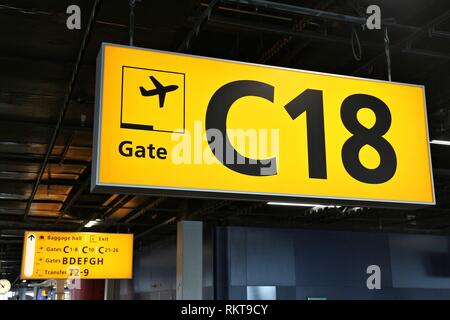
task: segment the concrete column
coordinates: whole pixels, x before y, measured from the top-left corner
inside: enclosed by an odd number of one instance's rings
[[[56,287],[55,296],[55,300],[64,300],[65,295],[64,288],[65,283],[65,279],[56,279]]]
[[[177,263],[176,286],[176,296],[177,300],[201,300],[203,297],[203,223],[200,221],[182,221],[177,223]]]
[[[26,300],[26,286],[22,285],[20,286],[19,287],[18,293],[19,295],[19,300]]]
[[[120,280],[110,279],[106,279],[105,282],[105,295],[104,300],[119,300],[120,298]]]
[[[34,300],[37,300],[39,289],[39,287],[35,287],[33,288]]]

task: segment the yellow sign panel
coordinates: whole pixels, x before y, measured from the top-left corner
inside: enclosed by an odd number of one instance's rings
[[[435,204],[428,136],[424,88],[419,86],[273,67],[114,45],[104,44],[98,57],[98,66],[92,190],[97,191],[246,199],[279,200],[345,203],[352,202],[367,204]]]
[[[133,242],[133,234],[88,233],[78,232],[51,232],[25,231],[21,275],[22,279],[105,279],[132,279]]]

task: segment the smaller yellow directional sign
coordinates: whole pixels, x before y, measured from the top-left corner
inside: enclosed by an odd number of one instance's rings
[[[21,275],[21,279],[68,279],[72,278],[91,279],[132,279],[133,238],[133,234],[119,234],[68,232],[51,232],[25,231]]]

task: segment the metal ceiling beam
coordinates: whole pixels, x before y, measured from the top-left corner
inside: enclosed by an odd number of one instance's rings
[[[224,3],[242,5],[242,4],[262,9],[279,11],[290,15],[295,14],[328,20],[336,21],[360,25],[366,25],[367,17],[358,17],[327,11],[298,6],[282,3],[260,0],[222,0]],[[416,31],[420,28],[414,26],[402,25],[390,20],[382,20],[382,26],[394,27],[411,31]]]
[[[90,217],[87,219],[83,220],[81,224],[76,228],[76,231],[80,231],[84,229],[84,225],[88,222],[94,219],[98,219],[99,218],[103,220],[107,220],[110,216],[120,209],[134,197],[130,195],[116,195],[116,196],[109,204],[104,207],[104,212],[99,215],[97,214],[99,213],[92,213]],[[98,225],[101,226],[101,224]]]
[[[21,259],[21,252],[14,251],[18,253],[14,255],[12,255],[4,256],[0,255],[0,260],[1,262],[6,261],[20,261]]]
[[[11,120],[0,119],[0,126],[8,126],[18,128],[23,127],[27,128],[34,127],[42,128],[46,130],[47,130],[53,127],[54,129],[54,123],[44,122],[27,121]],[[70,125],[65,124],[64,129],[68,131],[77,131],[81,132],[92,133],[92,128],[87,126],[79,126],[72,124],[68,124]]]
[[[177,49],[177,51],[181,52],[187,49],[191,43],[194,37],[198,36],[201,27],[210,17],[213,10],[216,6],[220,0],[211,0],[211,1],[208,6],[202,13],[192,28],[182,42]]]
[[[257,61],[259,63],[264,63],[268,61],[287,45],[294,37],[290,36],[284,36],[273,44],[272,46],[263,53]],[[294,50],[290,50],[289,55],[285,55],[284,60],[290,61],[289,56],[298,55],[301,50],[302,50],[310,44],[310,41],[305,41],[300,46],[296,46]],[[292,28],[293,31],[303,31],[305,24],[313,18],[303,17],[298,20]],[[321,0],[315,7],[315,9],[323,10],[330,6],[333,0]]]
[[[0,245],[6,245],[21,244],[23,243],[23,240],[0,240]]]
[[[447,39],[450,39],[450,32],[443,31],[437,30],[436,31],[434,27],[429,31],[429,36],[432,37]]]
[[[349,40],[345,38],[308,31],[297,31],[268,24],[244,22],[243,21],[226,17],[220,17],[216,16],[210,18],[209,25],[212,26],[220,26],[231,27],[243,30],[257,32],[262,32],[308,39],[313,40],[337,43],[345,45],[349,45]],[[444,53],[414,49],[406,50],[405,48],[404,53],[427,57],[434,56],[443,59],[448,59],[448,55]],[[384,44],[380,42],[381,43],[361,41],[361,45],[365,47],[380,48],[384,48]]]
[[[6,260],[10,261],[8,260],[16,260],[21,258],[21,252],[17,252],[17,254],[13,255],[14,254],[4,255],[0,254],[0,258],[2,261]]]
[[[391,56],[396,52],[401,51],[406,48],[415,40],[421,37],[428,35],[429,30],[435,26],[440,24],[446,21],[450,16],[450,10],[448,10],[443,13],[437,17],[433,19],[422,27],[415,31],[411,34],[407,36],[397,43],[391,46],[390,47],[390,52]],[[383,50],[380,54],[374,57],[374,58],[360,66],[351,74],[353,75],[358,75],[363,70],[372,65],[380,60],[385,58],[385,51]]]
[[[75,65],[69,85],[68,91],[65,97],[63,105],[61,110],[52,136],[48,145],[48,147],[38,175],[25,210],[24,219],[27,219],[33,201],[36,194],[49,159],[56,142],[57,137],[61,130],[63,123],[73,92],[80,68],[81,63],[85,55],[87,48],[98,13],[102,0],[95,0],[92,8],[90,17],[88,21],[79,51]]]
[[[410,54],[414,55],[425,56],[432,58],[436,58],[439,59],[448,60],[450,59],[450,55],[449,53],[441,52],[437,52],[426,50],[421,49],[417,48],[406,48],[401,51],[404,53]]]
[[[269,24],[263,23],[245,22],[241,20],[225,17],[220,17],[216,16],[210,18],[209,25],[224,26],[233,27],[244,30],[248,30],[256,32],[262,32],[289,36],[314,40],[324,41],[344,44],[349,46],[349,39],[345,38],[308,31],[298,31]],[[365,46],[374,47],[384,47],[384,44],[380,43],[361,41],[361,45]]]
[[[120,209],[126,204],[133,199],[133,197],[135,196],[126,194],[127,195],[121,195],[116,198],[113,202],[106,207],[106,211],[99,217],[103,220],[107,219],[111,216],[118,210]]]
[[[59,223],[63,216],[68,213],[68,212],[74,204],[84,192],[89,185],[90,183],[90,174],[88,171],[86,179],[85,177],[85,179],[78,188],[76,192],[71,196],[70,195],[70,200],[65,202],[61,210],[61,214],[60,214],[55,222],[55,224]]]
[[[179,214],[170,218],[170,219],[166,220],[143,232],[138,234],[134,237],[136,241],[137,240],[141,239],[146,236],[160,229],[165,226],[169,225],[174,224],[179,221],[189,219],[197,219],[209,213],[217,210],[226,206],[230,204],[230,201],[226,200],[220,201],[213,201],[208,203],[210,204],[201,208],[190,213],[182,212]]]
[[[136,235],[134,238],[135,242],[136,241],[158,230],[167,225],[171,224],[176,223],[177,219],[175,216],[171,218],[141,233]]]
[[[219,5],[216,9],[221,10],[229,12],[241,14],[245,14],[250,16],[267,18],[274,19],[281,21],[290,22],[294,20],[293,18],[284,16],[271,14],[267,13],[262,13],[257,11],[253,11],[245,10],[238,8],[233,8],[225,6]],[[204,3],[200,3],[201,6],[207,7],[210,4]]]
[[[33,223],[41,224],[52,223],[56,220],[56,215],[54,216],[30,216],[27,222],[31,225]],[[17,218],[21,216],[19,213],[15,214],[10,214],[2,212],[1,214],[0,212],[0,226],[3,224],[24,222],[22,221],[17,220]],[[82,220],[78,219],[65,218],[61,220],[61,223],[66,225],[71,224],[78,224],[82,222]],[[12,230],[16,231],[16,229]],[[56,211],[55,214],[57,213]]]
[[[81,209],[89,209],[102,210],[106,207],[100,205],[90,204],[75,204],[71,207]],[[153,207],[152,212],[159,213],[171,213],[179,211],[175,209],[163,208],[154,208]],[[137,208],[138,207],[129,206],[126,205],[121,208],[123,209],[138,209],[139,211],[139,207]]]
[[[0,183],[11,183],[11,185],[15,183],[20,183],[21,185],[28,186],[36,180],[24,177],[26,175],[30,176],[31,175],[35,176],[37,174],[35,173],[11,172],[10,177],[6,178],[1,178],[4,172],[0,172]],[[78,180],[70,179],[63,179],[57,178],[50,176],[51,178],[46,177],[41,179],[42,185],[48,185],[48,184],[56,186],[77,186],[81,184]],[[17,177],[14,176],[17,175]]]
[[[10,161],[16,163],[40,163],[44,160],[44,155],[33,154],[25,153],[24,154],[20,153],[10,153],[0,152],[0,161]],[[90,161],[74,160],[68,160],[64,160],[64,164],[69,165],[69,164],[78,165],[89,166],[91,162]],[[51,155],[48,161],[48,164],[59,164],[61,159],[59,155]]]
[[[12,221],[5,221],[0,220],[0,228],[19,229],[44,230],[54,230],[55,226],[52,224],[44,223],[40,223]],[[66,231],[73,229],[73,224],[71,225],[66,225],[60,224],[57,229],[57,230]]]
[[[168,198],[163,197],[159,197],[159,198],[153,200],[142,208],[135,212],[136,213],[131,213],[131,215],[124,221],[127,223],[129,223],[134,220],[146,213],[154,208],[158,206]]]
[[[444,169],[434,168],[433,171],[434,174],[439,175],[446,176],[450,176],[450,169]]]

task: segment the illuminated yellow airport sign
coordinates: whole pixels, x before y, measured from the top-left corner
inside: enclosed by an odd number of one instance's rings
[[[424,87],[420,86],[259,65],[108,44],[104,44],[98,57],[96,109],[92,186],[92,191],[154,194],[241,199],[279,200],[318,202],[406,205],[435,203],[428,135]]]
[[[132,234],[87,233],[81,232],[52,232],[26,231],[24,237],[24,243],[21,274],[22,279],[95,279],[132,279],[133,238]]]

